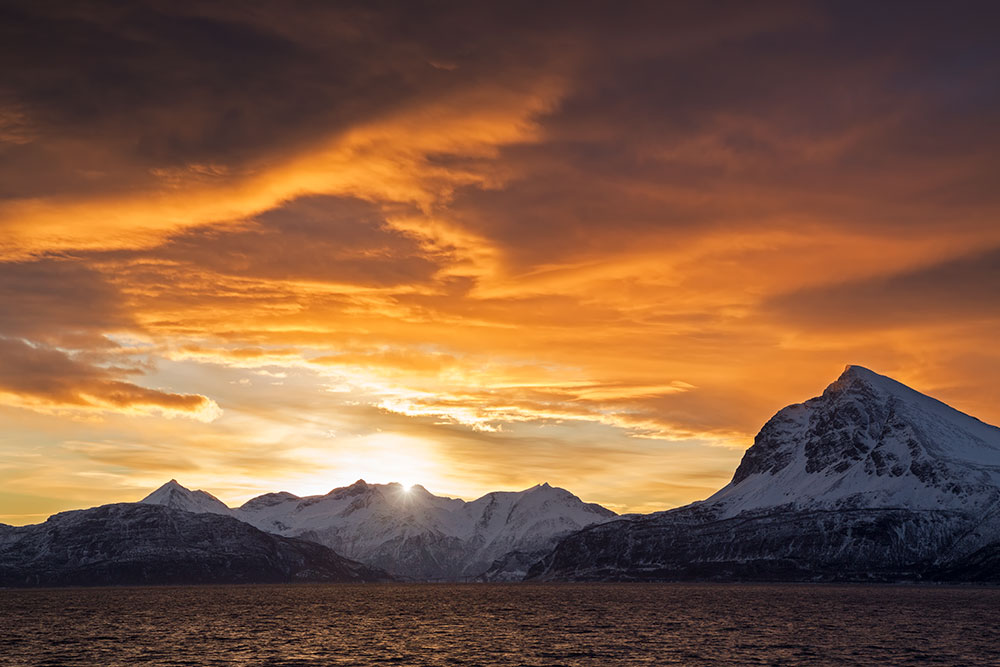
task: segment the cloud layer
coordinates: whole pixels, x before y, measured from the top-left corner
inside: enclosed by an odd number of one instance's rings
[[[0,480],[26,499],[45,488],[49,504],[132,494],[174,471],[235,500],[272,486],[318,491],[362,476],[379,482],[412,468],[432,490],[470,495],[547,480],[619,509],[652,509],[696,500],[726,481],[756,429],[781,406],[817,394],[848,362],[871,366],[996,424],[998,250],[998,54],[992,4],[883,6],[857,3],[565,4],[279,3],[148,3],[6,4],[0,16],[0,252],[0,415],[8,424]]]

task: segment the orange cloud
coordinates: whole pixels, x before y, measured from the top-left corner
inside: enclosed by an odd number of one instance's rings
[[[224,4],[148,8],[140,1],[131,12],[39,2],[19,9],[3,27],[10,65],[0,99],[0,409],[19,457],[0,472],[0,481],[28,495],[32,484],[62,498],[96,498],[99,487],[131,493],[175,471],[234,500],[274,486],[327,491],[335,479],[393,473],[392,450],[438,491],[470,494],[550,480],[620,510],[660,508],[701,498],[726,479],[755,430],[780,407],[815,394],[849,362],[895,375],[989,421],[998,422],[996,333],[1000,148],[995,130],[997,44],[989,24],[919,6],[906,13],[792,5],[615,7],[550,5],[525,12],[468,3],[445,12],[399,6],[375,11],[321,3],[285,12],[261,4],[235,12]]]
[[[231,174],[221,169],[188,164],[186,170],[152,174],[160,179],[140,192],[70,198],[26,198],[0,203],[0,232],[5,240],[0,258],[9,260],[57,250],[90,250],[152,247],[170,234],[201,225],[234,223],[296,197],[315,194],[329,194],[378,201],[413,203],[426,210],[447,199],[455,188],[467,185],[497,186],[496,174],[460,165],[452,167],[433,159],[435,155],[453,155],[470,158],[493,158],[502,145],[538,139],[535,117],[553,107],[561,91],[555,80],[545,79],[524,90],[485,87],[462,92],[445,99],[428,102],[348,130],[321,141],[305,153],[247,173]]]
[[[55,348],[31,345],[23,341],[0,338],[0,391],[8,403],[36,410],[52,412],[123,412],[131,414],[160,414],[166,416],[185,416],[209,422],[220,414],[216,403],[204,395],[182,394],[148,388],[117,379],[113,370],[84,363]]]

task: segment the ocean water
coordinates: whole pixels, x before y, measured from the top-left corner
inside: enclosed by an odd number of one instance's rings
[[[985,588],[790,585],[633,584],[535,585],[326,585],[0,590],[0,665],[198,665],[442,665],[536,665],[541,666],[688,665],[1000,665],[1000,590]]]

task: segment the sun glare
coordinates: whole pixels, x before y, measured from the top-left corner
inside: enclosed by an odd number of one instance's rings
[[[427,486],[440,486],[440,469],[437,453],[432,443],[417,437],[393,433],[377,433],[360,437],[355,441],[345,441],[331,457],[331,465],[348,484],[360,478],[370,483],[400,483],[404,492],[410,492],[415,484]]]

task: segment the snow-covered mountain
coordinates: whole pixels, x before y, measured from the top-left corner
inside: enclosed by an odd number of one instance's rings
[[[983,563],[1000,561],[1000,430],[879,374],[858,366],[851,366],[818,397],[783,409],[765,424],[737,469],[731,482],[706,500],[676,510],[616,521],[567,536],[547,558],[533,566],[531,576],[554,579],[650,579],[698,578],[883,579],[961,578],[975,570],[982,579],[988,570]]]
[[[486,572],[495,562],[514,550],[543,556],[561,536],[615,516],[613,512],[597,505],[585,503],[566,490],[543,484],[518,492],[493,492],[471,502],[434,495],[418,484],[408,489],[399,484],[368,484],[361,480],[347,487],[337,488],[325,495],[300,498],[288,493],[269,494],[253,499],[234,511],[234,516],[264,530],[283,535],[303,537],[325,545],[346,556],[385,569],[394,575],[422,579],[446,579],[477,576]],[[495,578],[520,578],[525,570],[497,568],[490,575]]]
[[[0,533],[0,587],[29,586],[224,583],[254,583],[300,581],[379,581],[389,579],[385,573],[344,558],[325,547],[305,540],[286,538],[267,533],[238,520],[213,513],[193,513],[155,504],[122,503],[56,514],[40,524],[11,528]]]
[[[179,484],[176,480],[172,479],[138,502],[145,504],[160,505],[180,510],[198,513],[210,513],[226,515],[231,515],[231,509],[222,502],[207,492],[200,490],[190,490]]]
[[[705,501],[724,507],[725,517],[746,511],[789,504],[797,508],[891,507],[895,508],[968,510],[996,497],[1000,481],[1000,430],[890,379],[858,366],[851,366],[817,398],[782,409],[763,426],[729,484]]]
[[[493,492],[471,502],[433,495],[420,485],[406,488],[399,484],[368,484],[362,480],[323,495],[300,497],[286,492],[270,493],[255,498],[232,510],[206,492],[188,490],[173,479],[140,502],[190,511],[227,514],[270,533],[307,539],[325,545],[340,554],[386,570],[397,576],[416,579],[449,579],[477,577],[489,571],[488,578],[498,580],[523,578],[527,566],[548,552],[561,537],[584,527],[616,517],[614,513],[600,506],[584,502],[566,490],[543,484],[518,492]],[[506,558],[511,551],[520,554],[519,558]]]

